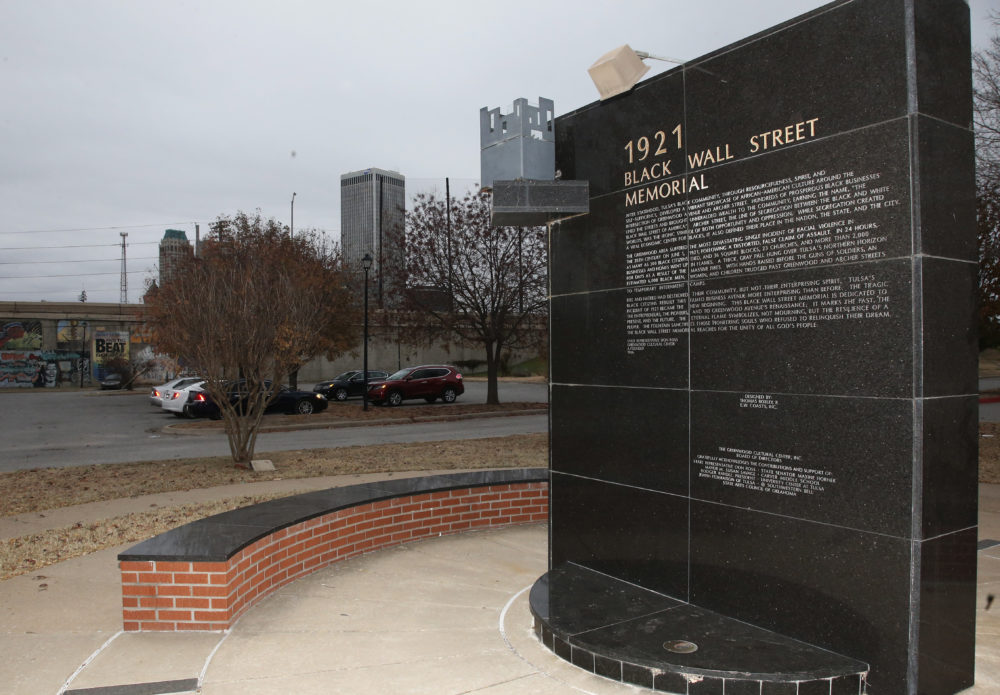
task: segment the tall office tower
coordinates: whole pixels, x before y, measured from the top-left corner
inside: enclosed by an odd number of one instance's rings
[[[380,307],[398,306],[405,279],[404,219],[405,215],[405,177],[396,172],[373,168],[341,175],[341,244],[346,266],[362,272],[362,258],[369,252],[373,259],[371,274],[373,302]]]
[[[159,245],[159,283],[161,287],[167,284],[173,277],[180,262],[194,253],[184,231],[171,229],[167,229]]]

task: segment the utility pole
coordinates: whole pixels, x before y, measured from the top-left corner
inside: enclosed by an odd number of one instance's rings
[[[524,314],[524,288],[522,243],[523,227],[517,227],[517,243],[518,265],[518,299],[519,313]]]
[[[290,207],[290,238],[294,238],[294,203],[297,192],[293,192]],[[289,374],[289,384],[292,389],[297,389],[298,387],[297,383],[298,371],[298,367]]]
[[[127,282],[126,259],[126,239],[129,233],[121,232],[121,270],[120,293],[120,304],[128,304],[127,295]]]
[[[448,264],[448,276],[447,280],[449,304],[449,310],[454,312],[453,289],[453,260],[451,246],[452,232],[451,228],[450,199],[450,181],[446,176],[446,253]]]

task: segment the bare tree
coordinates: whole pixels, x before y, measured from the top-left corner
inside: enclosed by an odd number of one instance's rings
[[[222,413],[233,459],[238,464],[248,464],[253,456],[258,427],[267,404],[275,397],[280,379],[318,354],[326,353],[331,359],[357,344],[358,311],[346,283],[338,250],[327,245],[316,232],[297,230],[294,238],[275,220],[241,212],[232,217],[221,217],[211,225],[209,237],[201,244],[200,255],[181,264],[170,281],[146,295],[147,319],[158,351],[174,355],[206,379],[206,389]]]
[[[499,404],[497,378],[504,351],[540,345],[545,333],[547,269],[544,228],[494,227],[490,225],[491,203],[489,193],[479,192],[451,202],[450,219],[445,201],[432,195],[419,195],[406,217],[407,295],[409,305],[433,319],[432,326],[437,335],[481,345],[485,351],[488,379],[487,403]]]
[[[981,189],[984,185],[996,188],[1000,183],[1000,35],[993,35],[988,48],[973,54],[974,102],[974,121],[976,141],[977,179]],[[1000,18],[993,16],[994,25],[1000,23]]]
[[[984,193],[981,189],[977,198],[977,216],[979,263],[978,268],[979,310],[979,340],[981,349],[1000,345],[1000,195]]]
[[[1000,35],[994,35],[987,49],[975,53],[973,57],[974,99],[974,120],[976,143],[977,216],[979,261],[979,330],[981,347],[1000,346]],[[994,24],[998,24],[998,18],[994,16]]]
[[[131,391],[134,390],[136,380],[155,366],[155,360],[142,360],[132,356],[127,358],[123,356],[117,356],[103,360],[103,364],[107,373],[114,373],[120,375],[121,379],[121,388]]]

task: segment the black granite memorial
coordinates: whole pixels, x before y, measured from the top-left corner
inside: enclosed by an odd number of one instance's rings
[[[968,5],[960,0],[847,0],[835,2],[641,83],[629,93],[581,108],[556,120],[556,165],[567,179],[590,181],[590,214],[550,225],[551,399],[550,571],[531,592],[537,632],[559,655],[604,676],[679,693],[952,694],[973,684],[977,521],[976,251]],[[694,652],[666,648],[691,643]]]

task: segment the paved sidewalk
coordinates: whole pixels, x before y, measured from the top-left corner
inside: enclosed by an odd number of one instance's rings
[[[540,646],[531,632],[526,589],[546,570],[547,530],[543,524],[449,536],[390,549],[335,565],[285,587],[250,610],[228,633],[173,634],[121,633],[120,587],[116,556],[125,547],[103,550],[0,583],[0,684],[9,695],[56,695],[64,692],[91,695],[148,695],[199,690],[206,695],[421,693],[446,694],[537,695],[638,693],[637,689],[602,679],[569,665]],[[1000,548],[1000,544],[979,552],[977,686],[965,693],[977,695],[1000,692],[1000,600],[987,610],[987,595],[1000,596]],[[1000,540],[1000,485],[981,485],[980,538]],[[148,497],[101,505],[97,508],[69,510],[65,514],[83,521],[114,515],[120,506],[150,504]],[[318,488],[359,483],[364,477],[348,476],[316,482]],[[174,504],[194,500],[193,493],[169,493]],[[232,486],[247,495],[261,484]],[[276,481],[303,490],[307,481]],[[10,530],[5,519],[0,532]]]

